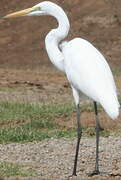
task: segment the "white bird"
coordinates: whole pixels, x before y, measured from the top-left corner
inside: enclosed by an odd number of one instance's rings
[[[75,102],[77,109],[77,124],[78,128],[77,129],[78,135],[74,165],[72,176],[76,176],[77,163],[79,147],[81,137],[82,133],[82,129],[80,121],[80,106],[79,108],[80,100],[80,93],[84,94],[93,100],[96,118],[96,157],[95,170],[89,174],[91,176],[96,174],[100,174],[99,167],[99,159],[98,155],[99,149],[99,121],[98,116],[97,103],[100,103],[110,117],[112,119],[116,119],[119,114],[119,109],[120,105],[118,101],[115,84],[112,73],[109,66],[104,57],[90,42],[81,38],[76,38],[70,41],[66,42],[62,42],[68,34],[70,28],[70,24],[67,16],[61,7],[53,3],[48,1],[44,1],[36,5],[31,8],[9,14],[2,18],[11,18],[21,16],[34,16],[49,15],[55,17],[58,23],[58,27],[50,31],[47,35],[45,39],[45,44],[48,55],[52,63],[61,71],[65,73],[69,82],[71,86]]]

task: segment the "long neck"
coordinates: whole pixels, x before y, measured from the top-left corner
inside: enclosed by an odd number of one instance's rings
[[[49,57],[51,61],[60,71],[65,72],[64,67],[64,58],[63,54],[59,48],[59,44],[68,34],[70,26],[69,21],[64,11],[60,8],[59,8],[56,13],[52,14],[51,15],[55,17],[57,20],[59,24],[57,29],[54,29],[49,32],[45,39],[45,43],[47,52]]]

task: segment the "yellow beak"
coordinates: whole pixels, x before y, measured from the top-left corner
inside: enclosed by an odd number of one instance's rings
[[[13,18],[22,16],[26,16],[27,15],[31,12],[35,10],[35,8],[33,7],[31,8],[30,8],[19,11],[9,14],[3,17],[4,18]]]

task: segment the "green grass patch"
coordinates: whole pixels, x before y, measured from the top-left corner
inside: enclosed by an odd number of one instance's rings
[[[19,127],[15,128],[4,128],[0,130],[0,143],[4,143],[17,142],[25,142],[40,141],[45,139],[55,137],[53,138],[68,137],[72,137],[73,133],[70,129],[70,131],[62,131],[64,130],[60,131],[59,129],[55,130],[53,130],[53,132],[45,130],[41,131],[42,130],[37,130],[33,128],[29,129],[22,127]]]
[[[4,177],[19,176],[24,177],[31,176],[35,176],[38,174],[31,168],[25,168],[25,166],[17,163],[3,162],[1,162],[0,165],[0,177]]]
[[[119,67],[120,68],[116,68],[112,69],[113,75],[117,76],[121,75],[121,68]]]
[[[95,127],[91,127],[87,128],[83,128],[83,136],[88,137],[95,137],[96,136],[96,132]],[[106,130],[101,130],[100,132],[100,136],[105,137],[107,137],[111,135],[112,131]]]
[[[65,105],[44,105],[24,103],[8,102],[0,102],[0,127],[1,125],[0,132],[0,143],[19,142],[23,142],[34,141],[34,140],[38,141],[42,140],[46,138],[56,137],[57,138],[67,136],[72,136],[69,134],[73,134],[73,130],[69,131],[61,130],[57,122],[56,121],[57,118],[63,116],[67,117],[67,119],[70,117],[75,110],[73,106]]]
[[[73,106],[65,105],[43,105],[26,103],[10,102],[0,102],[0,123],[4,123],[9,121],[9,122],[13,121],[13,122],[22,120],[29,121],[33,122],[33,123],[37,120],[39,124],[38,125],[42,127],[48,127],[48,128],[52,126],[52,127],[54,126],[53,121],[57,116],[60,116],[64,114],[68,116],[74,111],[74,107]],[[39,120],[41,121],[38,121]]]
[[[65,121],[69,121],[76,112],[75,106],[66,104],[65,105],[61,104],[51,104],[47,105],[33,104],[28,103],[8,102],[0,102],[0,143],[21,142],[41,141],[47,138],[51,138],[72,137],[76,136],[76,129],[73,127],[69,129],[58,122],[58,119],[61,118]],[[83,104],[85,105],[81,105],[81,112],[90,112],[94,111],[93,104]],[[88,135],[91,136],[95,135],[95,134],[91,128],[91,130],[87,129],[86,132],[84,128],[84,134],[88,136]],[[102,110],[101,106],[97,106],[100,112]]]
[[[19,90],[17,88],[9,87],[0,87],[0,91],[11,91],[9,92]]]
[[[119,95],[118,99],[120,104],[121,104],[121,97]]]

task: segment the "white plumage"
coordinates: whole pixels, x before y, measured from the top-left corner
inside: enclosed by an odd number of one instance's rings
[[[64,55],[64,65],[66,74],[69,81],[75,90],[76,92],[77,90],[78,97],[73,96],[76,98],[76,102],[79,103],[79,91],[80,91],[92,99],[92,100],[100,103],[111,118],[114,119],[118,117],[119,113],[119,108],[120,106],[117,98],[116,89],[114,81],[111,70],[110,70],[109,66],[106,61],[102,54],[91,44],[87,41],[83,39],[79,38],[75,38],[67,43],[63,46],[62,51]]]

